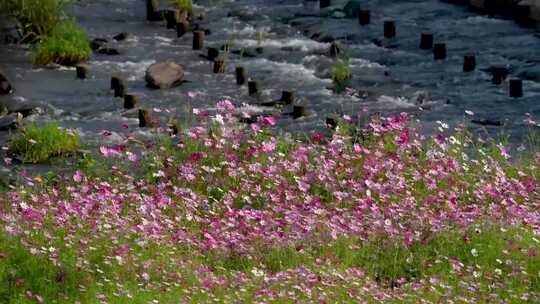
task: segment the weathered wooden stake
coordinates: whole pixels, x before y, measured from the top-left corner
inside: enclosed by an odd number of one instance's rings
[[[282,91],[282,95],[280,100],[282,103],[287,105],[292,104],[295,99],[295,93],[292,91]]]
[[[262,82],[253,80],[248,82],[248,91],[250,96],[255,94],[259,93],[259,92],[261,88],[261,83]]]
[[[179,38],[186,34],[189,30],[189,23],[186,21],[181,21],[176,24],[177,36]]]
[[[509,84],[509,91],[510,97],[517,98],[522,97],[523,95],[523,89],[522,80],[520,79],[510,79]]]
[[[303,105],[294,105],[292,115],[294,119],[300,118],[301,117],[305,115],[305,106]]]
[[[474,54],[466,54],[465,56],[464,54],[463,72],[471,72],[475,70],[476,68],[476,59]]]
[[[324,8],[331,6],[331,0],[320,0],[320,7],[321,9]]]
[[[126,86],[123,80],[120,78],[116,76],[113,76],[111,79],[111,87],[114,91],[114,96],[117,97],[123,97],[125,93],[126,89]]]
[[[220,73],[224,73],[225,69],[225,60],[222,58],[216,58],[214,61],[213,69],[213,73],[217,74]]]
[[[124,97],[124,109],[131,109],[135,108],[138,102],[136,95],[132,94],[125,94]]]
[[[370,24],[370,10],[360,10],[359,13],[359,24],[363,26]]]
[[[78,64],[76,67],[76,72],[77,78],[82,79],[86,79],[88,75],[89,70],[89,66],[85,64]]]
[[[384,37],[387,38],[394,38],[396,35],[396,29],[395,20],[392,19],[384,21]]]
[[[502,84],[503,81],[507,79],[508,73],[508,67],[505,65],[497,65],[491,67],[493,77],[492,79],[492,83],[498,85]]]
[[[121,77],[117,75],[113,75],[111,78],[110,85],[110,89],[113,90],[117,87],[120,82],[122,82],[122,78]]]
[[[146,127],[153,127],[152,114],[151,110],[147,109],[139,109],[139,127],[143,128]]]
[[[420,49],[427,50],[431,50],[433,47],[433,34],[428,32],[423,32],[425,33],[421,33],[420,45]]]
[[[433,47],[434,59],[437,60],[445,60],[447,55],[446,44],[442,43],[435,43]]]
[[[166,25],[167,29],[171,29],[175,28],[177,23],[178,23],[180,18],[180,14],[178,10],[174,9],[170,9],[172,10],[167,10],[165,16],[167,25],[166,23]]]
[[[207,54],[207,58],[210,60],[215,60],[219,55],[219,50],[215,48],[208,48]]]
[[[199,50],[203,49],[204,45],[204,39],[205,35],[204,31],[194,31],[193,34],[193,50]]]
[[[163,18],[162,13],[158,11],[159,5],[159,0],[146,0],[147,18],[148,21],[159,21],[163,20]]]
[[[247,71],[245,67],[236,67],[235,71],[236,77],[236,81],[237,85],[244,85],[246,81],[247,77]]]

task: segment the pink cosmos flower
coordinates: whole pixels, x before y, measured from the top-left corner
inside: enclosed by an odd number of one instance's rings
[[[104,130],[100,132],[100,136],[101,135],[105,137],[108,137],[112,135],[112,132],[108,130]]]
[[[117,150],[119,149],[104,147],[106,146],[101,146],[100,149],[101,154],[105,156],[106,157],[110,157],[119,156],[120,154],[121,153]]]
[[[78,183],[82,181],[83,177],[82,172],[78,170],[77,170],[73,176],[73,180]]]
[[[262,121],[264,125],[273,126],[276,124],[277,120],[274,116],[267,116],[263,117]]]

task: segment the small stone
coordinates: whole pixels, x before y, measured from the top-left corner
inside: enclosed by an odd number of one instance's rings
[[[118,34],[114,36],[113,35],[113,39],[117,41],[122,41],[126,39],[130,35],[126,32],[122,32]]]

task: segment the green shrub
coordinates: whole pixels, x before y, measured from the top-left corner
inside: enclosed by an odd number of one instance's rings
[[[336,64],[335,68],[331,76],[331,78],[334,84],[335,88],[337,92],[341,92],[344,90],[352,76],[352,74],[351,70],[348,66],[347,62],[343,60],[339,60]]]
[[[46,161],[51,158],[64,156],[76,152],[80,146],[80,139],[79,135],[73,133],[60,128],[57,123],[49,123],[41,128],[33,124],[30,125],[20,133],[13,136],[8,140],[8,146],[9,152],[19,157],[24,163],[37,163]]]
[[[187,12],[190,17],[192,14],[193,9],[192,0],[170,0],[170,4],[181,12]]]
[[[86,60],[91,56],[91,49],[88,36],[73,20],[60,22],[48,36],[44,37],[42,41],[34,47],[33,60],[34,64],[47,64],[52,62],[64,65],[73,65]]]
[[[24,32],[27,37],[39,38],[48,35],[58,25],[65,16],[64,10],[66,5],[71,1],[69,0],[2,0],[0,3],[0,12],[16,17],[21,22],[24,27]]]

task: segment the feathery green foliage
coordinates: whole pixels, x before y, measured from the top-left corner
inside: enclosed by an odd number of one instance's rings
[[[58,157],[67,155],[76,152],[80,146],[80,138],[78,134],[60,128],[57,123],[49,123],[41,128],[32,123],[27,127],[22,132],[11,137],[8,142],[8,148],[11,153],[20,157],[23,162],[30,163],[37,163],[46,161],[53,157]]]
[[[74,65],[89,58],[91,54],[91,50],[88,35],[72,20],[61,22],[48,36],[43,39],[41,43],[37,44],[34,49],[33,60],[34,64],[47,64],[52,62],[64,65]]]

